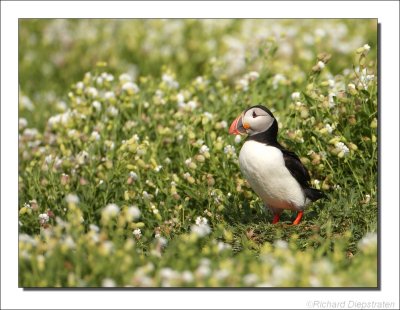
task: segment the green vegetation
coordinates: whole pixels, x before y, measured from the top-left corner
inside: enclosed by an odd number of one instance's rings
[[[19,79],[20,84],[19,123],[19,285],[25,287],[129,286],[292,287],[324,286],[331,287],[377,287],[377,281],[377,62],[376,20],[20,20]],[[299,155],[311,173],[313,186],[324,191],[328,197],[309,206],[300,225],[290,226],[295,214],[285,211],[279,224],[270,224],[272,217],[264,208],[239,171],[237,155],[244,140],[228,135],[229,124],[244,108],[260,103],[271,109],[280,122],[279,142]]]

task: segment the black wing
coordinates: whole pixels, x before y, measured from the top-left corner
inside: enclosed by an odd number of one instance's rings
[[[286,167],[292,175],[299,183],[303,189],[308,188],[309,186],[310,176],[307,170],[301,162],[299,158],[296,154],[292,152],[282,148],[281,151],[282,151]]]

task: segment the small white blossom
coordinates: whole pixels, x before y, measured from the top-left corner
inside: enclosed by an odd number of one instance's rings
[[[230,145],[228,145],[224,147],[224,153],[229,155],[233,155],[235,154],[235,150],[234,146]]]
[[[365,251],[366,250],[369,248],[374,247],[377,245],[377,234],[375,233],[368,233],[359,241],[358,246],[360,249]]]
[[[204,115],[207,119],[212,120],[213,119],[213,115],[209,112],[204,112]]]
[[[19,118],[19,129],[22,129],[26,127],[28,123],[26,119],[24,118]]]
[[[300,98],[300,92],[293,92],[291,95],[292,100],[299,100]]]
[[[162,168],[164,166],[161,165],[159,165],[155,167],[154,170],[155,172],[159,172]]]
[[[127,209],[127,216],[129,221],[136,220],[140,218],[141,214],[141,213],[138,207],[136,206],[132,206]]]
[[[115,98],[115,93],[111,91],[107,91],[104,95],[105,99],[109,100],[113,98]]]
[[[92,87],[89,87],[86,91],[88,95],[92,97],[93,98],[97,97],[98,96],[98,92],[96,88]]]
[[[248,77],[250,80],[251,81],[255,80],[256,79],[260,77],[258,76],[260,76],[258,72],[254,71],[252,71],[248,73]]]
[[[122,88],[124,91],[128,91],[128,92],[130,91],[134,93],[135,93],[139,92],[139,88],[135,83],[131,82],[127,82],[123,84]]]
[[[330,133],[331,134],[333,130],[332,126],[330,124],[326,124],[325,127],[327,129],[328,133]]]
[[[133,235],[137,238],[140,238],[142,235],[141,231],[138,227],[138,229],[136,229],[133,231]]]
[[[236,135],[234,139],[235,143],[237,144],[241,142],[241,136],[240,135]]]
[[[225,121],[221,121],[220,124],[221,128],[227,128],[228,127],[228,123]]]
[[[49,218],[48,214],[44,213],[39,215],[39,221],[41,225],[42,223],[42,225],[47,223],[49,222]]]
[[[203,154],[209,152],[209,148],[205,145],[202,145],[199,151],[200,154]]]
[[[116,285],[115,281],[113,279],[109,278],[106,278],[102,280],[102,287],[115,287]]]
[[[127,73],[124,73],[119,76],[119,81],[122,83],[131,82],[132,80],[131,76]]]
[[[92,105],[97,111],[101,111],[102,107],[100,102],[98,101],[94,101],[93,100]]]
[[[252,274],[247,274],[243,277],[243,281],[245,285],[250,286],[256,284],[258,280],[258,276],[256,274],[250,273]]]
[[[107,113],[112,116],[114,116],[118,115],[119,111],[118,109],[113,106],[109,106],[107,109]]]
[[[168,74],[163,74],[162,76],[162,80],[169,88],[176,89],[179,87],[179,83],[174,79],[174,77]]]
[[[136,181],[137,179],[138,181],[138,176],[135,172],[131,171],[129,174],[129,175],[132,179]]]
[[[207,218],[199,216],[198,216],[195,221],[196,225],[200,225],[207,224],[208,222]]]
[[[65,198],[66,202],[69,204],[75,204],[79,203],[79,197],[75,194],[70,194],[72,193],[68,194]]]
[[[363,46],[364,51],[367,53],[368,53],[370,49],[370,45],[366,44]]]
[[[325,66],[324,62],[320,61],[317,63],[317,65],[319,69],[323,69]]]
[[[102,214],[108,216],[113,217],[117,215],[118,215],[119,211],[120,211],[119,207],[115,204],[111,203],[112,204],[109,204],[103,209]]]
[[[101,137],[100,138],[100,134],[96,131],[93,131],[91,134],[91,136],[94,140],[99,141]]]
[[[185,270],[186,271],[182,272],[181,277],[184,282],[187,283],[193,282],[194,278],[193,274],[192,273],[192,272]]]
[[[340,152],[343,152],[345,156],[349,153],[349,148],[342,142],[338,142],[335,144],[335,148]]]
[[[356,88],[355,84],[351,83],[349,85],[348,83],[348,88],[351,90],[355,90]]]

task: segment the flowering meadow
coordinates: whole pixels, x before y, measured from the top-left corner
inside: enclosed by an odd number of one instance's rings
[[[19,286],[24,287],[377,287],[378,261],[377,239],[378,225],[377,182],[378,184],[377,20],[363,19],[352,20],[320,19],[267,20],[257,19],[182,20],[20,19],[19,29]],[[246,182],[238,167],[238,155],[245,137],[228,135],[228,127],[238,114],[256,103],[268,107],[278,119],[280,143],[296,153],[310,172],[312,186],[322,190],[328,197],[309,205],[299,226],[290,225],[296,214],[285,210],[279,224],[271,224],[272,216]]]

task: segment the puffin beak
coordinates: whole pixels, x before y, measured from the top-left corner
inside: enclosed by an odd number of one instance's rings
[[[243,117],[243,113],[237,117],[232,123],[229,129],[229,134],[231,134],[238,135],[238,134],[242,135],[247,133],[245,128],[244,128],[242,119]]]

